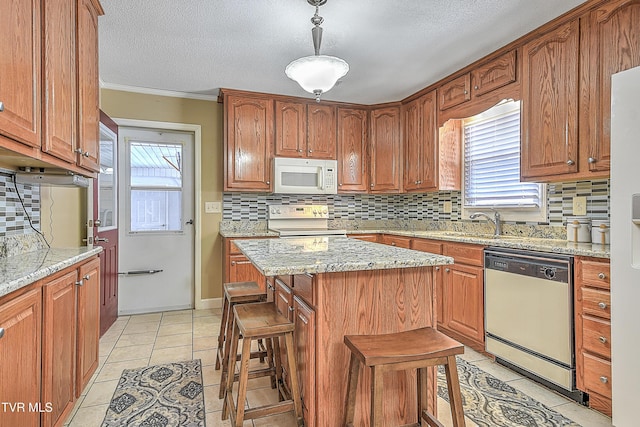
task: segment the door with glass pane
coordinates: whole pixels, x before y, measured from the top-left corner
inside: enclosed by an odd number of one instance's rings
[[[117,142],[118,125],[101,110],[100,115],[99,169],[98,177],[94,181],[93,195],[94,229],[94,244],[103,248],[103,252],[99,255],[101,263],[100,274],[100,335],[104,334],[115,321],[118,314],[118,221],[117,160],[118,146]]]
[[[119,314],[127,314],[193,308],[194,290],[194,229],[193,225],[194,205],[194,163],[193,154],[194,138],[192,133],[166,130],[120,127],[120,133],[122,166],[120,175],[122,199],[120,237],[120,285]]]

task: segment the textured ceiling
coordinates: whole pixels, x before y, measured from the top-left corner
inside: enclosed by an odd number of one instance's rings
[[[284,75],[284,69],[289,62],[299,57],[313,54],[310,19],[315,9],[303,0],[101,0],[106,15],[100,17],[100,77],[106,87],[128,86],[190,93],[196,95],[216,95],[220,87],[307,97],[312,97]],[[350,72],[322,99],[369,104],[399,100],[450,74],[584,2],[584,0],[329,0],[318,13],[325,18],[321,53],[341,57],[350,64]]]

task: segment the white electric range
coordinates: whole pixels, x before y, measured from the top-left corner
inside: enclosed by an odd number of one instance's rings
[[[327,205],[270,205],[268,212],[268,229],[278,233],[280,237],[330,236],[346,236],[346,230],[342,229],[328,229],[329,209]]]

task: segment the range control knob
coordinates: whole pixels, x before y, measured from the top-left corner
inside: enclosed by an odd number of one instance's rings
[[[551,267],[544,267],[544,272],[543,270],[544,276],[548,279],[554,279],[556,275],[556,269]]]

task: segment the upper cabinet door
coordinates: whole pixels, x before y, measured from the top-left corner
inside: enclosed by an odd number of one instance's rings
[[[2,28],[2,37],[0,37],[0,134],[33,147],[41,147],[41,92],[40,88],[41,78],[41,0],[3,0],[0,4],[0,28]]]
[[[342,108],[338,108],[337,116],[338,130],[337,148],[338,170],[338,192],[367,192],[369,188],[369,178],[367,148],[367,143],[368,115],[366,110],[362,109]]]
[[[275,155],[279,157],[306,157],[306,143],[307,121],[306,105],[302,103],[291,102],[275,101]]]
[[[98,59],[98,16],[102,11],[97,10],[94,0],[79,0],[77,16],[77,45],[78,101],[79,126],[78,131],[78,146],[79,150],[77,162],[80,167],[96,172],[99,171],[99,82]]]
[[[474,96],[479,96],[492,91],[498,88],[513,82],[516,80],[516,51],[512,50],[490,62],[477,67],[471,71],[471,83]]]
[[[404,162],[404,191],[418,191],[433,190],[437,188],[438,160],[438,131],[436,123],[436,92],[432,91],[403,106]]]
[[[271,191],[271,160],[273,149],[273,141],[274,103],[271,99],[229,95],[225,97],[225,152],[226,166],[224,191],[238,190],[253,191]]]
[[[607,1],[589,14],[589,28],[583,40],[588,40],[590,46],[582,46],[583,50],[588,53],[587,59],[582,61],[583,75],[588,76],[589,84],[584,86],[589,90],[582,98],[587,101],[581,110],[581,143],[588,144],[587,159],[589,170],[593,172],[610,170],[610,119],[611,97],[611,75],[640,65],[640,2],[629,0]]]
[[[461,104],[470,100],[471,99],[470,82],[470,74],[467,73],[445,84],[439,88],[439,107],[441,111]]]
[[[325,159],[336,159],[336,107],[329,105],[308,104],[307,107],[307,157]]]
[[[521,178],[531,180],[550,177],[577,172],[578,168],[578,87],[579,20],[573,20],[523,46],[523,71],[521,135]]]
[[[77,155],[74,151],[76,147],[76,57],[75,50],[76,6],[74,2],[63,0],[48,0],[43,2],[44,26],[44,72],[43,131],[42,150],[67,162],[75,164]]]
[[[375,193],[379,192],[383,193],[388,192],[393,193],[402,191],[401,149],[400,107],[387,107],[385,108],[375,109],[371,111],[370,125],[370,134],[371,174],[370,191]]]

